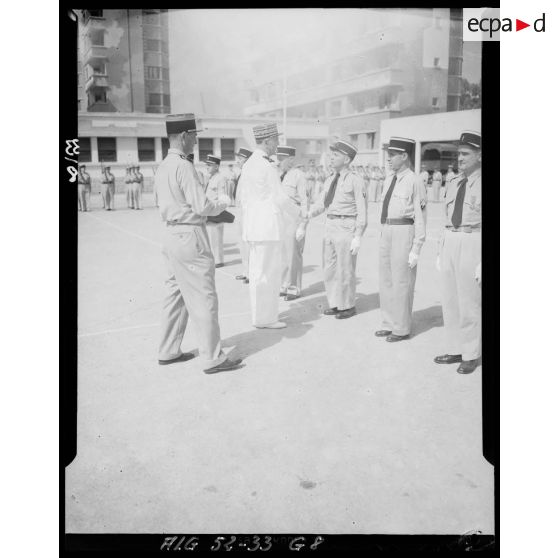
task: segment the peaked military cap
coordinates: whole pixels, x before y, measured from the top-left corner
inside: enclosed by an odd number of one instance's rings
[[[481,135],[476,132],[465,131],[461,133],[459,143],[462,145],[467,145],[472,147],[476,149],[481,149]]]
[[[244,148],[239,148],[239,149],[236,154],[236,155],[248,158],[252,155],[252,151],[248,149]]]
[[[200,132],[204,129],[198,129],[196,123],[195,117],[193,113],[186,113],[184,114],[174,114],[166,116],[166,127],[167,135],[178,134],[184,132]]]
[[[210,155],[207,155],[207,159],[206,162],[215,164],[220,165],[221,161],[220,157],[218,157],[212,154],[208,154]]]
[[[259,125],[253,127],[253,131],[256,141],[261,141],[273,137],[278,136],[279,134],[276,123],[267,123]]]
[[[414,150],[416,144],[415,140],[410,139],[406,138],[396,137],[391,137],[387,149],[395,151],[406,152],[412,154]]]
[[[293,156],[293,158],[296,154],[296,149],[295,147],[287,146],[278,146],[277,149],[276,154],[278,155]]]
[[[358,152],[357,148],[353,145],[347,142],[339,140],[334,143],[334,144],[330,146],[330,150],[337,151],[349,156],[352,160]]]

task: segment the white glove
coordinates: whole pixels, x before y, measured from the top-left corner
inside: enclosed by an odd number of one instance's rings
[[[409,253],[408,262],[409,266],[411,269],[415,267],[417,265],[419,258],[419,256],[412,251]]]
[[[302,224],[298,226],[295,236],[296,240],[297,241],[299,242],[304,238],[305,234],[305,226]]]
[[[476,268],[475,273],[475,279],[480,286],[481,284],[481,263],[479,263]]]
[[[361,241],[360,237],[354,237],[351,242],[350,249],[351,254],[353,255],[357,255],[360,248],[361,242]]]
[[[441,272],[441,258],[439,254],[436,259],[436,264],[435,264],[437,271]]]
[[[218,196],[218,202],[223,204],[223,203],[227,205],[228,206],[230,206],[232,202],[230,198],[230,197],[225,194],[222,194]]]

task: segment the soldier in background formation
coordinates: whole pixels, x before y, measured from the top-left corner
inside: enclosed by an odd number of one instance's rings
[[[104,167],[102,173],[103,171],[103,179],[101,182],[101,194],[103,202],[103,208],[106,210],[114,210],[115,183],[114,175],[110,171],[111,167]]]
[[[432,181],[432,201],[438,202],[440,198],[440,191],[442,183],[442,174],[438,168],[433,172]]]
[[[206,161],[208,173],[208,179],[205,191],[206,195],[209,200],[214,202],[219,199],[223,199],[227,194],[227,178],[219,171],[221,161],[220,157],[210,154]],[[215,267],[219,268],[224,266],[224,223],[207,222],[207,229],[211,248],[215,261]]]
[[[392,172],[386,178],[382,195],[381,230],[379,252],[379,276],[382,325],[375,335],[379,337],[386,337],[387,342],[396,342],[410,338],[411,320],[418,260],[426,235],[425,219],[426,195],[421,177],[417,177],[411,169],[415,145],[414,140],[403,138],[390,138],[388,150],[388,162]]]
[[[235,220],[237,224],[239,235],[239,247],[242,263],[242,274],[236,276],[235,278],[242,281],[247,284],[249,283],[248,275],[249,271],[249,247],[248,242],[244,241],[242,237],[243,216],[242,205],[242,195],[241,190],[238,186],[242,172],[243,166],[248,159],[252,155],[252,151],[245,148],[240,148],[236,154],[236,161],[239,171],[235,181],[233,192],[234,205],[239,209]]]
[[[132,195],[132,209],[141,210],[142,208],[143,175],[139,171],[140,166],[132,166],[131,169],[132,189],[131,187]]]
[[[126,167],[126,173],[124,181],[126,185],[126,199],[128,208],[133,209],[133,192],[132,194],[133,187],[133,178],[132,174],[131,167]]]
[[[308,219],[326,211],[326,223],[323,244],[323,266],[324,280],[329,307],[324,311],[324,315],[333,315],[338,319],[350,318],[356,314],[355,302],[356,294],[356,261],[363,233],[367,225],[367,194],[363,179],[349,168],[357,153],[357,149],[352,144],[342,141],[338,141],[330,147],[332,166],[335,172],[327,179],[321,196],[308,212]],[[299,227],[296,237],[301,238],[305,232],[307,219]]]
[[[279,296],[285,296],[286,301],[294,300],[300,297],[302,288],[303,254],[305,240],[303,235],[297,239],[297,228],[301,221],[307,217],[308,205],[306,179],[302,171],[294,167],[296,148],[288,146],[277,146],[277,153],[281,184],[283,190],[293,203],[300,208],[300,218],[298,222],[288,221],[283,231],[282,269],[282,281]]]
[[[77,179],[78,185],[78,207],[79,211],[89,211],[91,187],[91,180],[90,176],[86,171],[86,166],[81,164],[78,168],[78,175]]]
[[[434,361],[439,364],[449,364],[460,363],[457,372],[461,374],[468,374],[474,371],[480,362],[481,354],[481,323],[482,319],[481,296],[481,233],[482,211],[481,162],[481,137],[479,133],[466,131],[461,134],[458,150],[458,164],[460,173],[447,182],[447,189],[444,201],[446,217],[445,230],[440,242],[437,265],[442,275],[442,302],[444,325],[447,338],[447,353],[436,357]]]

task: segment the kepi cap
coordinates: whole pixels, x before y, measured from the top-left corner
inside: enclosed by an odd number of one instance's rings
[[[330,150],[340,152],[348,156],[353,160],[357,152],[357,148],[353,145],[347,142],[339,140],[334,143],[334,144],[330,146]]]
[[[175,114],[167,115],[166,120],[166,127],[167,135],[175,134],[179,134],[183,132],[200,132],[204,129],[198,129],[197,126],[195,116],[193,113],[185,113],[183,114]]]
[[[236,155],[248,158],[252,155],[252,151],[248,149],[244,148],[239,148],[239,149],[236,153]]]
[[[406,138],[396,137],[391,137],[387,149],[390,150],[404,152],[406,152],[411,155],[414,151],[416,143],[415,140],[410,139]]]
[[[276,154],[279,155],[290,156],[294,157],[296,154],[296,149],[295,147],[287,146],[278,146],[277,149]]]
[[[459,144],[463,145],[467,145],[472,147],[476,149],[481,149],[481,136],[479,133],[471,131],[463,131],[460,136]]]
[[[208,154],[210,155],[207,155],[206,163],[220,165],[221,161],[221,160],[219,157],[212,154]]]
[[[269,123],[265,124],[258,125],[253,127],[253,131],[256,141],[261,141],[272,137],[279,136],[279,134],[276,123]]]

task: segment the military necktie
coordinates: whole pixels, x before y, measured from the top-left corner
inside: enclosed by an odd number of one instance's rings
[[[280,181],[282,182],[284,178],[287,173],[286,171],[282,173],[280,177]]]
[[[394,174],[392,181],[384,199],[382,208],[381,219],[381,224],[385,224],[387,219],[389,203],[397,180],[397,176],[398,175]]]
[[[339,177],[340,177],[340,173],[336,173],[336,174],[331,184],[325,199],[324,204],[325,208],[327,209],[332,202],[335,194],[335,192]]]
[[[460,181],[455,201],[454,208],[451,219],[453,225],[456,229],[461,225],[462,219],[464,199],[465,195],[466,189],[467,178]]]

